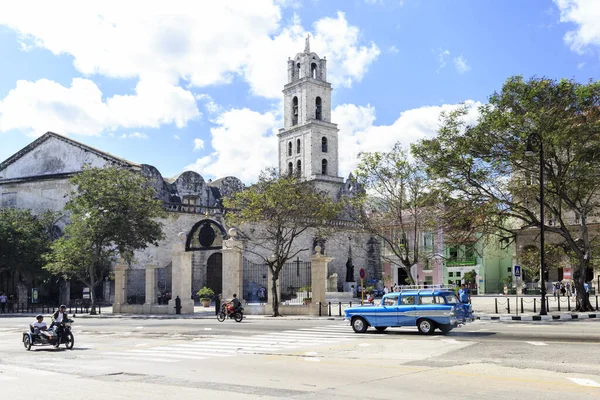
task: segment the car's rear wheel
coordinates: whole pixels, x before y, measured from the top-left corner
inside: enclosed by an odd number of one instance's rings
[[[388,328],[384,326],[379,326],[375,328],[377,329],[376,330],[380,332],[382,332],[386,330]]]
[[[438,327],[443,334],[448,334],[454,327],[452,325],[448,324],[446,325],[441,325]]]
[[[368,326],[368,325],[365,320],[361,317],[355,317],[352,321],[352,327],[355,333],[363,333],[367,330]]]
[[[421,319],[417,321],[417,326],[420,333],[426,335],[432,335],[435,329],[435,325],[433,321],[426,319]]]

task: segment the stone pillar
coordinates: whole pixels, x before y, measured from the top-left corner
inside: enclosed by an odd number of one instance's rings
[[[115,297],[113,305],[113,313],[122,313],[122,306],[127,304],[127,272],[129,267],[122,257],[119,262],[115,267]]]
[[[169,301],[169,314],[176,314],[175,303],[178,296],[181,301],[181,314],[190,314],[194,312],[194,302],[191,297],[192,260],[192,252],[185,252],[185,243],[187,235],[183,232],[178,235],[178,241],[172,245],[172,297]]]
[[[62,304],[68,305],[70,302],[70,281],[65,279],[60,279],[59,284],[59,303]]]
[[[158,301],[157,296],[157,271],[158,265],[148,264],[150,265],[146,265],[145,294],[145,302],[143,307],[144,313],[150,313],[152,310],[152,305],[157,304]]]
[[[333,258],[320,254],[321,249],[319,245],[315,247],[315,253],[311,258],[312,295],[312,302],[310,306],[310,315],[318,315],[319,311],[319,303],[324,304],[326,303],[326,288],[328,265],[333,259]]]
[[[228,301],[232,299],[234,293],[238,295],[236,296],[241,300],[243,296],[243,243],[236,239],[236,230],[233,228],[228,231],[231,238],[223,242],[223,248],[222,252],[223,256],[223,271],[222,275],[223,279],[222,296],[223,301]]]

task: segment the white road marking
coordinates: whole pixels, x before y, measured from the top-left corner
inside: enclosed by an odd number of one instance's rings
[[[441,339],[442,342],[450,344],[455,344],[460,342],[455,339]]]
[[[359,347],[366,347],[371,345],[367,343],[366,343],[361,343],[360,342]]]
[[[136,329],[142,329],[145,327],[141,326],[137,326],[139,327],[136,327]]]
[[[311,357],[304,357],[305,361],[310,362],[320,362],[320,359],[319,358]]]
[[[139,347],[146,346],[149,344],[147,343],[139,343],[141,344],[137,344],[134,346]]]
[[[314,356],[318,355],[318,352],[314,352],[313,351],[309,352],[305,352],[305,355],[310,356]]]
[[[594,381],[594,380],[583,378],[567,378],[570,380],[579,385],[589,387],[596,387],[600,388],[600,384]]]
[[[535,341],[531,341],[533,342],[526,342],[526,343],[536,346],[546,346],[547,344],[543,342]]]

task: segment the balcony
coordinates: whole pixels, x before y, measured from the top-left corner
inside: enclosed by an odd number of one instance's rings
[[[477,258],[473,256],[474,257],[455,258],[451,258],[447,260],[446,261],[446,266],[449,267],[469,266],[473,266],[477,264]]]
[[[168,212],[182,213],[197,214],[203,214],[214,215],[223,213],[223,207],[211,207],[207,206],[186,204],[176,203],[163,203],[163,208]]]

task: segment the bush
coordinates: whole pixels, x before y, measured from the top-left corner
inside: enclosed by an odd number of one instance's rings
[[[205,286],[198,291],[197,294],[199,296],[200,300],[208,299],[212,299],[210,298],[214,297],[215,293],[213,290]]]

